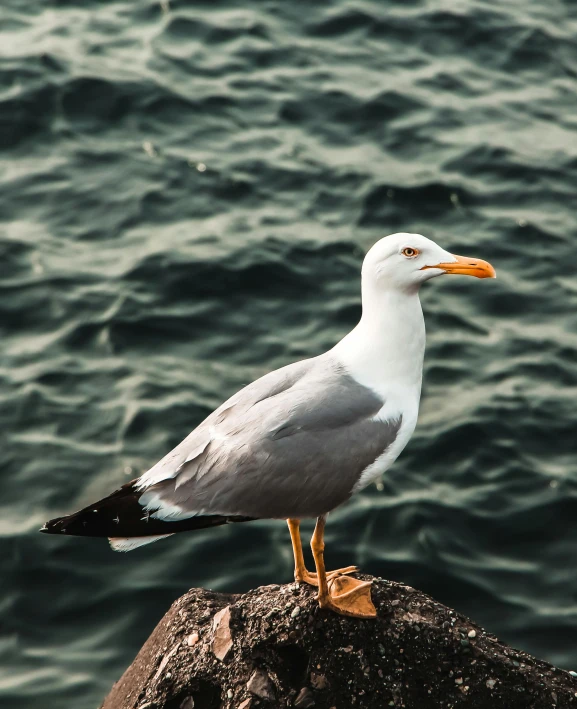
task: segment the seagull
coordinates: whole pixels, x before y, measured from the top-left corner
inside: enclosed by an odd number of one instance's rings
[[[40,531],[51,534],[108,537],[114,551],[128,551],[179,532],[259,519],[286,519],[293,548],[296,581],[317,586],[319,606],[347,616],[367,618],[377,615],[371,596],[371,583],[349,576],[358,570],[355,565],[327,573],[324,560],[324,533],[327,515],[388,470],[409,441],[417,422],[425,345],[425,324],[418,294],[423,282],[448,273],[495,279],[495,269],[484,260],[453,255],[422,234],[398,233],[381,238],[366,254],[362,267],[362,315],[356,327],[330,350],[318,356],[284,366],[254,381],[227,400],[152,468],[103,499],[74,514],[48,521]],[[306,570],[299,527],[301,518],[317,519],[311,543],[316,572]]]

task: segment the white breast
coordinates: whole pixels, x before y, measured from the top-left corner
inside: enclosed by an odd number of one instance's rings
[[[379,478],[395,461],[407,444],[413,433],[417,422],[420,387],[408,393],[407,390],[400,400],[390,396],[375,418],[379,420],[393,420],[401,418],[401,425],[394,441],[374,462],[365,468],[353,490],[354,493],[362,489]]]
[[[398,292],[373,293],[370,289],[363,289],[363,315],[357,327],[341,340],[332,350],[334,355],[357,382],[374,392],[384,403],[375,418],[382,421],[393,421],[401,419],[401,425],[394,441],[378,458],[363,471],[353,491],[359,490],[382,475],[393,463],[407,444],[416,426],[421,389],[423,361],[425,345],[425,327],[418,295]]]

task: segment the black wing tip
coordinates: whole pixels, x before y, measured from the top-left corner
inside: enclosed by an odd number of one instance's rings
[[[122,511],[118,512],[116,508],[104,509],[99,508],[100,503],[96,503],[80,512],[48,521],[38,531],[45,534],[61,534],[73,536],[106,537],[124,537],[157,536],[183,531],[189,531],[238,522],[253,521],[253,517],[212,515],[193,517],[173,522],[154,519],[148,516],[142,516],[142,507],[134,500],[130,500],[135,504],[127,510],[131,514],[127,519],[127,523],[123,527],[119,527]],[[110,497],[100,502],[106,502],[114,496]]]
[[[56,518],[45,523],[38,531],[42,533],[49,534],[65,533],[65,529],[64,524],[65,518]]]

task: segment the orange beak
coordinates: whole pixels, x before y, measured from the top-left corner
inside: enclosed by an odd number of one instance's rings
[[[424,266],[421,270],[432,268],[440,269],[449,274],[457,274],[473,276],[479,278],[496,278],[496,272],[492,265],[485,261],[480,259],[471,258],[455,255],[456,262],[440,263],[434,266]]]

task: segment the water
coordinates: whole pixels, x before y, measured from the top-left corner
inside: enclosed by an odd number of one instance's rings
[[[264,521],[180,536],[126,555],[113,554],[102,540],[51,538],[36,533],[44,520],[79,508],[147,469],[234,390],[271,369],[325,350],[354,325],[359,314],[359,268],[363,253],[377,238],[396,230],[421,232],[457,253],[486,258],[496,266],[499,280],[438,279],[422,290],[428,333],[424,395],[417,433],[379,491],[373,486],[330,518],[327,553],[332,568],[358,562],[365,571],[412,584],[470,616],[512,644],[569,669],[577,667],[577,582],[575,571],[577,496],[577,311],[575,186],[577,182],[577,7],[559,0],[340,2],[118,2],[5,0],[0,11],[0,283],[2,464],[0,470],[0,706],[8,708],[95,709],[172,601],[193,585],[236,591],[291,578],[291,553],[284,524]]]

